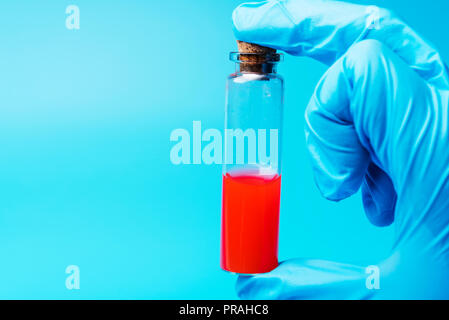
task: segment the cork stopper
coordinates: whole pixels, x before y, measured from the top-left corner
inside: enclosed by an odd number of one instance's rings
[[[250,43],[237,40],[238,50],[241,54],[247,53],[251,53],[268,54],[272,54],[276,53],[276,50],[271,48],[266,47],[255,44]]]
[[[240,72],[253,72],[260,73],[264,72],[263,64],[266,62],[266,56],[271,54],[275,54],[276,50],[274,49],[250,43],[237,40],[238,50],[240,54]],[[272,72],[269,70],[265,70],[265,72]]]

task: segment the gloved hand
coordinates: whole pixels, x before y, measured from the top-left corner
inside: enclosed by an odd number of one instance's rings
[[[366,284],[368,275],[365,268],[320,260],[295,259],[283,262],[273,272],[255,276],[240,276],[237,282],[238,295],[242,298],[259,299],[288,299],[431,298],[449,298],[449,72],[437,51],[388,10],[381,9],[376,13],[372,8],[341,2],[318,0],[287,0],[243,4],[234,11],[233,18],[236,39],[279,49],[293,55],[311,57],[331,66],[318,84],[306,111],[306,141],[313,165],[315,181],[324,197],[336,201],[349,197],[361,188],[364,208],[368,219],[377,226],[385,226],[395,222],[395,240],[390,257],[377,264],[380,270],[380,290],[371,290]]]

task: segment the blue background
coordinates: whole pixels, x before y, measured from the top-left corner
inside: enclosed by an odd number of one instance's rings
[[[192,130],[192,120],[202,120],[203,129],[224,127],[224,78],[235,69],[227,54],[236,49],[231,26],[231,12],[241,1],[174,0],[170,1],[17,1],[0,3],[0,151],[0,298],[78,299],[107,298],[134,299],[237,299],[234,289],[235,276],[219,270],[219,253],[221,201],[221,167],[217,165],[173,165],[170,161],[170,132],[178,127]],[[378,229],[370,225],[364,216],[359,195],[338,203],[331,203],[321,198],[312,178],[304,142],[303,113],[315,86],[326,67],[307,58],[287,57],[279,70],[286,80],[280,244],[280,260],[295,257],[310,257],[362,264],[376,262],[388,254],[395,228]],[[447,61],[449,56],[447,13],[449,9],[449,1],[373,0],[356,2],[390,7],[426,38],[436,45]],[[65,26],[65,7],[70,4],[78,5],[81,12],[81,30],[68,30]],[[73,263],[81,269],[81,290],[67,290],[65,268]]]

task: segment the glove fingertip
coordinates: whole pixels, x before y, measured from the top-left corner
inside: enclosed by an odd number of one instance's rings
[[[283,282],[281,277],[268,273],[266,274],[264,274],[253,276],[239,276],[237,280],[235,288],[237,293],[240,299],[249,300],[269,300],[278,299],[282,297],[283,286]]]
[[[232,13],[232,17],[233,27],[234,33],[237,39],[244,41],[248,41],[251,39],[245,39],[245,35],[254,28],[254,26],[256,23],[256,17],[253,17],[254,5],[253,3],[242,3],[235,8]]]
[[[395,212],[394,208],[390,209],[385,209],[383,210],[379,208],[374,200],[370,194],[366,190],[364,185],[362,188],[362,200],[366,216],[370,223],[378,227],[386,227],[391,225],[394,221],[395,216]]]
[[[394,222],[395,216],[395,211],[397,196],[392,181],[386,173],[374,164],[372,162],[369,167],[363,184],[362,185],[362,200],[366,216],[371,223],[376,226],[381,227],[389,226]]]
[[[252,276],[242,276],[240,275],[237,279],[235,287],[237,294],[239,298],[245,300],[250,299],[250,288],[251,288],[250,284]]]

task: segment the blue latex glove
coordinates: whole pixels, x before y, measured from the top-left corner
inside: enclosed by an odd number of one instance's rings
[[[380,270],[380,290],[367,289],[367,269],[361,267],[320,260],[295,259],[283,262],[273,272],[255,276],[240,276],[237,282],[237,290],[240,298],[269,299],[286,299],[449,298],[449,83],[448,70],[437,51],[388,10],[379,9],[377,22],[375,10],[362,6],[341,2],[317,0],[289,0],[242,4],[233,12],[233,20],[237,39],[282,50],[293,55],[312,57],[330,66],[318,85],[306,111],[306,141],[313,165],[315,181],[324,197],[336,201],[349,197],[361,188],[366,215],[374,225],[383,226],[395,223],[395,240],[390,257],[377,264]]]

